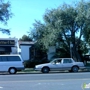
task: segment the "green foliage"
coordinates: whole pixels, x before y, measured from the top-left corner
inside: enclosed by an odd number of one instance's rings
[[[8,2],[4,3],[4,0],[0,0],[0,22],[6,25],[8,20],[12,17],[12,14],[10,8],[10,3]],[[3,33],[10,34],[10,30],[8,29],[0,28],[0,31]]]
[[[30,61],[32,60],[28,60],[24,61],[24,64],[25,68],[34,68],[35,66],[36,65],[46,63],[49,61],[45,60],[39,60],[35,59],[35,60]]]
[[[57,48],[56,51],[55,55],[51,58],[70,58],[70,53],[65,51],[65,49],[63,48]]]
[[[32,40],[29,36],[25,35],[23,35],[22,38],[19,39],[19,41],[32,41]]]
[[[48,47],[54,45],[58,42],[59,43],[59,47],[60,47],[61,49],[62,47],[65,52],[70,54],[70,46],[71,42],[73,46],[72,48],[72,51],[73,57],[80,61],[81,60],[80,57],[81,55],[79,54],[83,54],[87,52],[87,48],[85,51],[86,46],[84,49],[84,41],[83,43],[81,42],[85,39],[84,38],[89,42],[90,38],[89,40],[90,34],[89,36],[90,28],[90,2],[86,2],[83,0],[79,2],[74,5],[71,6],[67,4],[62,4],[64,5],[57,7],[59,8],[49,10],[47,9],[43,17],[44,21],[44,23],[39,22],[41,21],[36,21],[34,24],[34,28],[32,29],[33,35],[32,33],[34,39],[38,42],[36,43],[42,44],[45,49],[46,49],[50,48]],[[83,53],[80,53],[80,51],[83,51]],[[35,34],[35,38],[34,36]]]
[[[89,45],[90,43],[90,2],[84,2],[84,1],[80,3],[79,6],[80,6],[79,11],[79,15],[78,19],[83,21],[82,22],[82,23],[79,24],[83,26],[82,30],[83,28],[83,35],[86,43],[87,42]]]

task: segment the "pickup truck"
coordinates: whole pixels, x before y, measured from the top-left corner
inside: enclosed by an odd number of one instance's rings
[[[40,64],[35,66],[35,70],[40,71],[43,73],[49,73],[49,71],[54,71],[67,70],[71,72],[78,72],[79,69],[85,69],[84,63],[82,62],[76,62],[71,58],[55,58],[57,59],[53,59],[50,63]]]

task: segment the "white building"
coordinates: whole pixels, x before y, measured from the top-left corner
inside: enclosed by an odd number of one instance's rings
[[[35,48],[33,47],[32,51],[31,48],[33,45],[34,47],[35,42],[30,42],[22,41],[18,41],[18,39],[16,38],[0,38],[0,54],[20,54],[21,55],[23,60],[28,60],[32,58],[30,57],[34,57],[36,53],[35,52]],[[50,47],[47,53],[48,59],[49,61],[55,53],[55,49],[56,50],[54,46]]]
[[[19,44],[18,43],[18,39],[16,38],[0,38],[0,54],[17,54],[18,52]]]
[[[19,46],[21,50],[20,54],[21,54],[23,60],[29,60],[31,57],[31,50],[32,44],[33,46],[35,42],[31,42],[19,41]]]
[[[36,54],[36,51],[34,47],[32,48],[30,47],[34,46],[35,42],[31,42],[19,41],[19,44],[21,51],[20,53],[24,61],[25,60],[31,60],[31,58],[36,56],[37,52]],[[48,57],[47,57],[49,61],[55,54],[56,50],[55,46],[51,46],[48,51],[47,54]]]

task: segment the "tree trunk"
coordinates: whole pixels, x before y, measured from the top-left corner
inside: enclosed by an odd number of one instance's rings
[[[76,61],[82,61],[80,55],[77,50],[75,45],[73,45],[72,50],[72,58]]]
[[[75,33],[74,30],[72,30],[71,35],[71,41],[73,46],[72,49],[72,58],[76,61],[81,61],[81,59],[80,54],[79,54],[77,49],[75,37]]]

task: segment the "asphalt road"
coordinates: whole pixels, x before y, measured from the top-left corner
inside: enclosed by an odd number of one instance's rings
[[[4,75],[0,74],[0,90],[82,90],[82,87],[84,83],[89,84],[90,82],[90,72],[80,72],[76,73],[57,73],[41,74],[24,74],[8,75]],[[90,90],[90,88],[88,89],[85,90]]]

